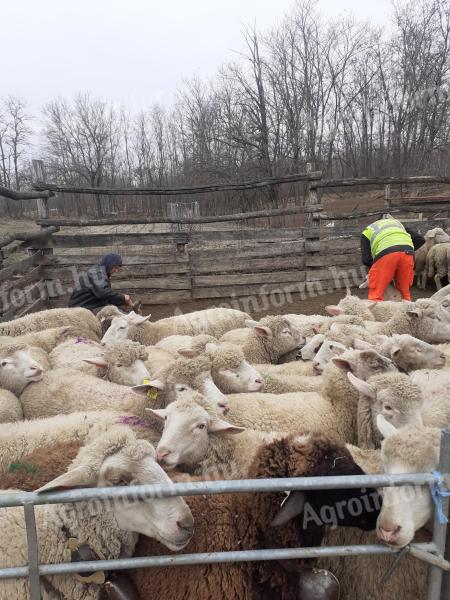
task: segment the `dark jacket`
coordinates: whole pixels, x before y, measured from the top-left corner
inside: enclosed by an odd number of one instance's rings
[[[410,234],[414,246],[414,250],[408,246],[392,246],[384,250],[377,255],[374,262],[371,254],[371,247],[369,239],[365,236],[361,234],[361,248],[362,262],[366,267],[370,268],[375,261],[384,256],[390,253],[403,251],[409,254],[414,254],[414,251],[421,247],[425,242],[424,238],[418,233],[405,226],[406,232]]]
[[[83,307],[93,311],[96,311],[105,306],[111,304],[120,306],[125,304],[125,298],[123,294],[116,292],[112,290],[110,280],[104,266],[94,265],[84,272],[79,277],[79,284],[75,289],[72,294],[69,301],[69,307]]]

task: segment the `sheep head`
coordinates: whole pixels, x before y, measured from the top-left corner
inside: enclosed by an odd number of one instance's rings
[[[438,464],[440,443],[440,430],[432,428],[411,425],[398,429],[380,414],[377,419],[377,424],[380,432],[384,438],[381,448],[381,456],[384,472],[388,474],[427,472],[434,470]],[[377,523],[377,534],[380,540],[389,545],[397,548],[407,546],[413,539],[416,531],[422,527],[432,518],[433,506],[429,486],[415,486],[387,487],[380,490],[383,499],[382,508]]]

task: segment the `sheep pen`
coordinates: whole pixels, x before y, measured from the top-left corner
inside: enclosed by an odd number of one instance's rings
[[[383,435],[376,430],[375,443],[364,441],[361,395],[365,385],[385,394],[388,381],[404,381],[406,391],[418,388],[409,373],[430,368],[440,374],[439,385],[444,386],[450,330],[450,313],[440,300],[426,300],[428,292],[414,290],[416,303],[387,302],[373,305],[363,299],[363,289],[349,297],[344,290],[326,292],[301,298],[284,294],[284,304],[268,291],[266,304],[239,302],[239,298],[210,298],[178,303],[178,314],[170,304],[144,305],[143,315],[107,307],[97,315],[56,308],[34,313],[0,325],[0,437],[0,455],[3,465],[5,487],[32,490],[42,486],[42,470],[11,472],[11,465],[45,465],[50,479],[63,475],[80,450],[120,425],[131,425],[132,435],[155,446],[155,462],[178,481],[197,481],[206,475],[187,460],[171,470],[168,459],[169,442],[182,441],[200,452],[205,430],[215,429],[217,464],[213,465],[220,479],[306,476],[339,474],[350,475],[370,472],[359,459],[369,449],[382,446]],[[229,593],[242,600],[276,596],[288,600],[310,600],[303,590],[303,575],[326,565],[338,578],[331,595],[313,595],[314,600],[338,600],[337,588],[359,590],[348,600],[377,600],[376,556],[357,561],[359,573],[366,569],[371,591],[364,598],[364,585],[342,580],[349,572],[353,559],[336,557],[331,560],[303,560],[238,563],[201,567],[144,569],[129,572],[141,594],[204,599]],[[336,531],[305,536],[298,543],[296,522],[284,524],[282,531],[270,528],[285,497],[282,492],[259,494],[249,493],[191,496],[186,501],[195,517],[198,530],[184,552],[284,548],[309,545],[376,542],[374,515],[351,523],[365,532],[339,531],[350,524],[340,522]],[[181,427],[170,441],[164,433],[172,416],[188,395],[207,396],[206,404],[214,417],[211,427],[202,410],[194,411],[187,436]],[[141,535],[134,556],[167,554],[167,549]],[[423,562],[415,580],[407,581],[406,595],[417,583],[423,600],[427,567]],[[439,426],[450,425],[447,403],[440,412]],[[71,576],[57,578],[61,590],[70,589]],[[140,465],[128,456],[131,472],[139,477]],[[123,481],[108,473],[106,485],[123,485]],[[20,377],[11,381],[11,372],[18,361],[21,365]],[[370,434],[374,434],[377,413],[370,412]],[[283,455],[286,463],[276,462],[271,448]],[[100,538],[101,518],[90,539]],[[318,594],[324,582],[319,577],[314,586]],[[398,574],[400,600],[404,574]],[[358,444],[349,455],[345,443]],[[389,396],[392,406],[392,411],[401,410]],[[192,280],[209,276],[194,273]],[[396,426],[404,425],[400,419],[392,419]],[[39,534],[46,532],[39,519]],[[360,382],[356,390],[351,375]],[[436,394],[435,403],[445,402]]]

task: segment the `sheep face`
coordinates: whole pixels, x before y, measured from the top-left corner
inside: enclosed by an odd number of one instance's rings
[[[391,487],[380,490],[383,498],[382,508],[377,523],[377,536],[382,542],[397,548],[407,546],[413,539],[416,531],[425,525],[432,518],[433,510],[431,495],[428,486],[403,486],[396,488]],[[378,428],[385,439],[382,445],[381,454],[384,472],[390,474],[425,472],[434,470],[438,464],[440,432],[436,429],[409,426],[397,429],[380,415],[377,420]]]
[[[211,372],[214,381],[222,392],[229,393],[261,392],[264,386],[264,381],[260,373],[246,361],[243,353],[240,347],[225,342],[220,345],[209,342],[206,346],[206,350],[209,354],[212,362]]]
[[[200,356],[193,359],[180,358],[175,361],[166,369],[158,373],[158,378],[150,381],[147,387],[154,387],[158,389],[162,392],[161,397],[165,406],[173,402],[177,399],[177,394],[184,392],[197,392],[201,394],[221,413],[226,414],[229,408],[227,399],[214,382],[211,373],[211,360],[206,356]],[[139,392],[146,391],[146,386],[140,386],[133,388]]]
[[[443,343],[450,342],[450,313],[446,310],[436,301],[425,299],[420,299],[413,306],[406,311],[406,314],[412,323],[415,330],[416,337],[431,344],[436,343]]]
[[[151,378],[148,370],[144,362],[147,359],[148,353],[147,349],[139,343],[130,341],[125,341],[116,345],[108,346],[102,356],[83,360],[105,370],[105,378],[114,383],[127,386],[138,386]]]
[[[147,441],[137,440],[127,427],[118,426],[82,449],[70,470],[43,487],[38,491],[46,491],[62,487],[96,486],[101,487],[152,484],[169,484],[171,480],[155,460],[155,450]],[[181,497],[163,498],[139,496],[108,502],[107,507],[101,500],[83,506],[83,520],[87,511],[92,517],[100,511],[111,510],[120,529],[137,533],[156,539],[170,549],[176,551],[185,547],[192,536],[194,521],[190,510]],[[109,449],[107,443],[102,447],[102,443],[109,439]],[[99,457],[99,451],[104,455]]]
[[[398,371],[396,367],[390,359],[382,356],[374,350],[358,350],[347,352],[344,356],[336,358],[332,358],[332,362],[341,369],[347,372],[350,372],[359,378],[365,381],[370,377],[375,374]]]
[[[134,327],[138,327],[150,319],[151,315],[144,317],[135,313],[133,310],[127,315],[113,317],[109,328],[103,336],[102,341],[101,339],[102,344],[107,345],[122,341],[128,339],[131,331]]]
[[[12,348],[3,348],[0,353],[0,386],[18,395],[20,395],[25,388],[29,383],[40,381],[43,376],[44,369],[40,363],[33,358],[31,349],[10,347]]]
[[[247,320],[246,325],[253,328],[256,334],[263,342],[266,347],[270,350],[270,354],[278,358],[304,345],[305,339],[300,330],[287,319],[280,316],[270,316],[262,319],[258,322]]]
[[[441,368],[445,365],[446,359],[445,354],[435,346],[406,334],[394,336],[394,342],[390,349],[390,356],[398,367],[408,372],[416,369],[433,368]]]
[[[362,300],[357,296],[347,295],[339,301],[338,305],[329,305],[325,307],[326,312],[332,316],[347,315],[354,315],[366,320],[374,321],[376,319],[370,309],[371,304],[366,301]]]
[[[318,351],[313,360],[313,367],[315,371],[319,374],[323,373],[325,367],[333,357],[338,357],[346,351],[346,347],[342,344],[338,342],[325,340]]]
[[[378,448],[381,444],[382,438],[377,426],[378,415],[382,415],[386,420],[397,428],[413,424],[419,426],[423,425],[421,411],[423,404],[423,397],[420,387],[413,383],[407,374],[395,373],[389,373],[372,376],[367,383],[355,377],[352,373],[348,373],[348,378],[351,384],[364,396],[369,399],[373,428],[374,442]]]
[[[190,467],[198,465],[207,455],[211,435],[221,435],[227,433],[239,433],[244,430],[218,418],[215,414],[189,399],[182,394],[181,399],[169,405],[166,409],[158,410],[147,409],[158,418],[164,421],[164,429],[156,450],[156,456],[159,463],[166,469],[172,469],[179,465]]]

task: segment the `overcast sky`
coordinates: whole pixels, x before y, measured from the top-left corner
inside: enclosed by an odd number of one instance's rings
[[[37,113],[45,102],[57,96],[71,97],[81,91],[136,109],[145,108],[156,101],[169,105],[176,89],[183,79],[197,74],[203,77],[213,76],[220,64],[235,58],[233,51],[241,49],[243,24],[256,24],[257,30],[266,30],[278,23],[293,4],[290,0],[1,0],[1,36],[3,57],[0,75],[0,96],[15,94],[27,100],[33,112]],[[391,9],[390,0],[365,1],[357,0],[319,0],[319,9],[326,19],[344,12],[353,13],[357,18],[382,24],[388,20]]]

